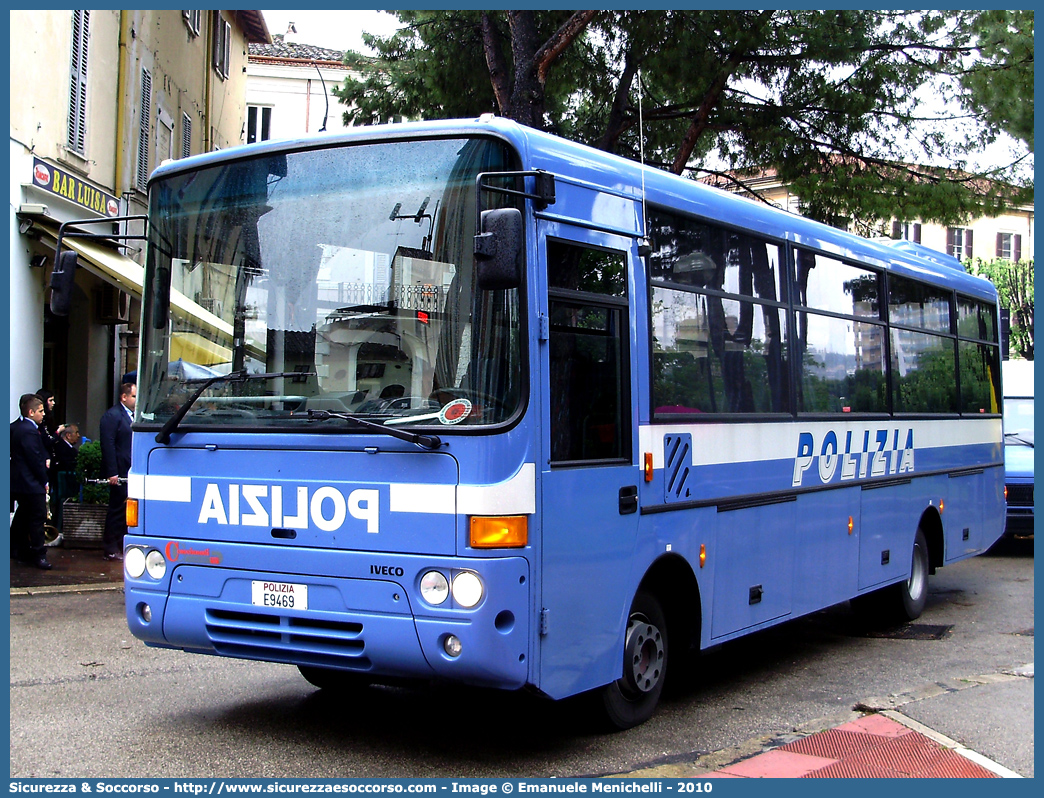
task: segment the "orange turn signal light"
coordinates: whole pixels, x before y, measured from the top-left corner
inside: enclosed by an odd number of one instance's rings
[[[528,540],[528,516],[503,516],[493,517],[471,516],[470,521],[469,545],[474,548],[515,548],[527,546]]]
[[[126,523],[128,527],[138,527],[138,501],[135,499],[127,499],[125,509]]]
[[[702,568],[706,565],[706,548],[705,544],[700,544],[699,561],[699,567]]]
[[[646,452],[644,455],[644,479],[647,483],[653,481],[653,456],[651,452]]]
[[[849,515],[847,527],[849,536],[853,533],[854,527],[854,520],[852,516]]]

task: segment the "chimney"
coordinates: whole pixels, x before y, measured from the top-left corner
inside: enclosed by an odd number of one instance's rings
[[[295,24],[292,20],[288,26],[287,32],[284,36],[284,43],[298,43],[298,33]]]

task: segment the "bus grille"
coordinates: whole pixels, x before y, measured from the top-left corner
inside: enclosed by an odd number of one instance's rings
[[[1026,507],[1033,507],[1033,484],[1007,484],[1007,502],[1009,506]]]
[[[206,613],[206,628],[208,636],[218,654],[256,659],[263,659],[365,670],[371,668],[371,662],[364,654],[363,624],[354,622],[274,615],[244,611],[209,609]]]

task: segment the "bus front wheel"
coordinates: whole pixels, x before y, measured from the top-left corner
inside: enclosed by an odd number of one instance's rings
[[[666,620],[659,602],[652,594],[640,592],[635,596],[630,612],[625,640],[622,677],[597,692],[604,718],[612,729],[623,730],[645,723],[654,713],[664,686],[669,652]]]

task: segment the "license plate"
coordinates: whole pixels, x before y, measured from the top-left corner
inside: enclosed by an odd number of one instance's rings
[[[301,584],[254,580],[252,584],[252,604],[258,606],[284,609],[307,610],[307,585]]]

